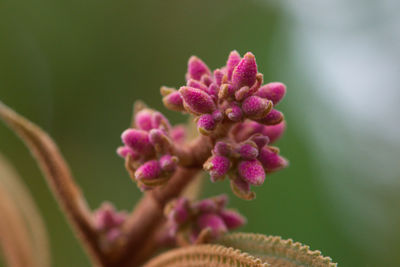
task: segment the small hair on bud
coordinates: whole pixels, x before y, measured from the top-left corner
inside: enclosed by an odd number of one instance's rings
[[[197,127],[199,132],[204,135],[208,135],[215,129],[216,125],[216,123],[211,114],[204,114],[199,117],[197,121]]]
[[[240,145],[238,151],[241,157],[242,158],[248,160],[252,160],[257,158],[258,156],[258,149],[257,145],[253,142],[247,142],[245,143]]]
[[[234,68],[238,65],[241,60],[241,57],[239,53],[235,50],[234,50],[230,52],[228,59],[226,63],[226,68],[227,66],[226,72],[227,70],[227,76],[229,80],[232,78],[232,74],[234,70]]]
[[[205,162],[204,167],[204,169],[210,173],[211,179],[214,182],[218,180],[223,179],[229,170],[231,165],[230,161],[227,157],[215,155],[216,156],[213,156]]]
[[[262,185],[265,179],[265,172],[262,164],[257,160],[247,160],[240,162],[238,166],[238,172],[241,178],[245,181],[252,185],[255,185],[257,186]]]
[[[153,113],[150,109],[146,109],[146,108],[139,111],[135,114],[135,118],[134,121],[137,128],[146,131],[148,131],[153,128],[152,125],[152,117]]]
[[[150,144],[149,137],[148,133],[146,131],[135,129],[126,129],[122,134],[121,138],[124,144],[126,145],[135,151],[140,154],[142,153],[147,155],[153,151],[152,145]]]
[[[226,142],[220,141],[218,141],[215,145],[213,151],[216,155],[221,156],[229,157],[231,155],[232,151],[232,146]]]
[[[279,150],[275,149],[273,148],[275,147],[265,147],[260,151],[260,155],[258,158],[266,172],[270,173],[273,172],[280,170],[288,166],[288,161],[283,157],[279,155]]]
[[[242,105],[242,109],[245,115],[250,118],[255,119],[260,119],[266,116],[271,111],[272,107],[272,102],[269,100],[264,99],[257,96],[250,96],[243,101]]]
[[[136,170],[135,175],[136,179],[141,180],[150,180],[158,178],[161,174],[162,171],[159,162],[156,160],[152,160],[145,163]]]

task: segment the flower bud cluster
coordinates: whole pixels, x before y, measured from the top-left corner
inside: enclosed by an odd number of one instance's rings
[[[232,51],[229,56],[225,66],[212,72],[204,62],[198,58],[193,56],[189,59],[186,77],[186,85],[177,90],[165,87],[161,88],[161,92],[164,97],[163,102],[167,108],[177,111],[186,111],[196,116],[197,126],[200,133],[205,135],[209,135],[217,128],[218,124],[225,120],[236,122],[244,121],[247,118],[265,125],[274,125],[283,121],[283,114],[279,111],[273,108],[284,96],[287,88],[281,83],[276,82],[267,84],[262,86],[263,80],[263,75],[257,71],[257,66],[254,55],[249,52],[245,54],[243,58],[236,51]]]
[[[221,195],[215,197],[202,200],[196,202],[192,202],[185,198],[180,198],[173,201],[166,206],[165,212],[168,222],[168,234],[171,238],[175,238],[179,235],[191,243],[200,243],[212,239],[216,239],[228,231],[240,227],[246,223],[246,219],[234,210],[226,209],[227,202],[228,200],[226,195]]]
[[[169,121],[159,112],[147,108],[143,108],[135,114],[134,120],[135,128],[131,128],[124,131],[121,136],[124,146],[118,148],[117,153],[122,157],[126,159],[126,167],[132,178],[138,185],[141,190],[147,190],[166,183],[176,169],[178,160],[171,152],[172,143],[182,143],[185,137],[185,129],[181,126],[171,127]]]
[[[270,145],[271,141],[276,141],[282,134],[285,128],[284,122],[273,126],[267,126],[251,121],[246,121],[236,125],[231,132],[231,138],[216,143],[212,152],[212,156],[204,163],[204,169],[209,172],[212,181],[223,180],[227,175],[231,182],[231,187],[234,193],[241,198],[249,200],[255,198],[255,193],[251,191],[250,186],[259,186],[263,184],[267,173],[271,173],[286,167],[288,163],[286,159],[279,155],[279,149]]]
[[[94,212],[94,223],[97,230],[103,234],[108,243],[112,243],[118,239],[122,235],[121,227],[125,220],[127,215],[125,211],[117,212],[112,204],[108,202],[106,202],[101,205],[99,209]]]

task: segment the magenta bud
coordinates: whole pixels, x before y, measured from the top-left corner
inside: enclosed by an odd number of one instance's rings
[[[238,65],[241,60],[240,54],[235,50],[231,52],[229,56],[226,64],[227,70],[227,75],[229,80],[231,79],[234,68]]]
[[[216,69],[215,71],[214,69],[214,77],[216,84],[216,85],[221,86],[222,82],[222,81],[224,74],[220,69]]]
[[[257,158],[258,156],[258,148],[256,144],[252,142],[248,142],[241,145],[240,146],[238,150],[239,154],[240,154],[241,158],[248,160],[252,160]]]
[[[212,114],[212,116],[215,122],[221,122],[223,119],[223,115],[224,117],[223,113],[219,110],[215,110]]]
[[[152,160],[146,162],[137,169],[135,173],[135,176],[137,180],[146,180],[150,180],[155,179],[160,177],[162,171],[159,162],[156,160]]]
[[[199,132],[204,135],[208,135],[215,129],[216,125],[216,123],[211,114],[204,114],[199,117],[197,121],[197,127]]]
[[[151,124],[152,116],[153,112],[151,110],[147,109],[143,109],[141,110],[135,114],[135,123],[136,127],[140,129],[146,131],[150,131],[148,130],[152,129],[152,122]]]
[[[255,119],[260,119],[266,116],[271,111],[272,107],[272,102],[268,100],[261,98],[257,96],[250,96],[243,101],[242,105],[242,109],[245,115],[250,118]]]
[[[232,83],[235,88],[240,88],[244,86],[246,86],[250,87],[254,84],[256,80],[257,70],[257,66],[254,55],[249,52],[244,55],[244,56],[239,63],[235,68],[232,74]]]
[[[213,238],[216,238],[227,232],[227,228],[222,218],[216,214],[212,213],[207,213],[199,216],[197,220],[197,225],[198,225],[200,229],[204,229],[209,228],[211,229],[211,234]]]
[[[275,106],[282,100],[286,93],[286,87],[283,83],[277,82],[272,82],[260,87],[256,93],[257,96],[271,100]]]
[[[229,157],[231,155],[232,151],[232,147],[231,145],[227,143],[222,141],[218,141],[215,145],[213,151],[216,155],[221,156]]]
[[[177,91],[175,91],[163,97],[163,102],[165,106],[166,107],[171,110],[176,111],[184,111],[183,102],[183,100],[179,92]]]
[[[216,106],[211,96],[209,95],[205,92],[199,89],[185,86],[184,86],[179,89],[179,91],[184,101],[184,105],[187,110],[187,111],[191,112],[195,114],[199,114],[212,113],[216,108]]]
[[[225,113],[230,120],[236,122],[241,121],[243,117],[243,113],[241,108],[240,107],[236,105],[232,105],[232,106],[225,110]]]
[[[188,71],[186,75],[186,78],[189,79],[191,78],[199,81],[204,74],[211,75],[211,73],[208,67],[202,60],[195,56],[191,56],[188,63]]]
[[[208,86],[207,86],[201,82],[196,80],[191,79],[187,82],[187,86],[190,87],[196,88],[206,92],[208,92]]]
[[[263,183],[265,179],[265,172],[262,164],[257,160],[247,160],[245,161],[241,161],[238,166],[238,172],[239,174],[242,179],[250,184],[258,186],[262,184],[264,184]]]
[[[270,140],[268,136],[265,136],[261,134],[256,134],[251,137],[251,141],[252,141],[256,144],[258,149],[260,149],[262,148],[269,143]]]
[[[121,235],[122,234],[120,229],[116,228],[112,228],[114,229],[110,229],[106,234],[107,241],[111,243],[116,241]]]
[[[121,137],[124,144],[128,146],[138,153],[140,154],[144,153],[146,155],[152,152],[153,150],[152,146],[149,139],[149,135],[146,131],[135,129],[128,129],[123,132]]]
[[[202,76],[200,80],[201,83],[208,87],[213,81],[210,76],[210,75],[205,74],[205,75]]]
[[[215,200],[208,198],[210,199],[204,199],[197,202],[193,204],[193,208],[196,212],[203,213],[214,213],[218,211],[219,210],[219,206],[217,204]]]
[[[249,96],[250,92],[250,88],[247,86],[243,86],[245,87],[242,87],[234,93],[235,95],[235,99],[240,102],[244,99]]]
[[[177,199],[173,207],[168,216],[169,218],[173,219],[176,223],[180,224],[184,223],[188,220],[189,216],[189,201],[185,198],[182,197],[182,198]]]
[[[154,129],[159,129],[168,130],[172,127],[171,126],[168,120],[162,113],[158,112],[154,112],[151,119],[152,127]]]
[[[220,179],[223,179],[229,170],[231,164],[229,159],[223,156],[214,155],[206,161],[204,165],[204,169],[210,173],[211,179],[214,182]]]
[[[284,168],[288,166],[288,161],[283,157],[279,155],[279,151],[278,150],[271,147],[264,147],[260,152],[258,159],[261,163],[266,171],[268,173],[277,171]]]
[[[171,139],[175,142],[180,143],[184,142],[186,135],[186,128],[182,125],[177,125],[171,129],[170,134]]]
[[[250,184],[239,177],[234,178],[236,179],[231,180],[230,185],[231,183],[231,188],[234,194],[239,197],[246,200],[251,200],[255,198],[255,193],[250,190]]]
[[[158,153],[165,152],[171,147],[171,143],[169,139],[166,135],[164,131],[159,129],[152,129],[149,133],[149,140],[152,145],[156,150]]]
[[[283,134],[285,130],[286,126],[285,120],[275,125],[268,126],[264,126],[263,134],[264,134],[269,137],[270,141],[270,143],[273,143],[279,139]]]
[[[125,158],[130,154],[133,159],[137,158],[138,155],[129,147],[127,146],[120,146],[122,147],[118,147],[117,152],[117,153],[120,157]]]
[[[168,155],[164,155],[159,159],[159,163],[162,170],[166,172],[171,172],[175,171],[175,170],[177,166],[178,158],[174,156]]]
[[[219,88],[217,84],[213,83],[211,84],[210,85],[207,90],[208,93],[214,100],[218,98]]]
[[[283,113],[275,109],[272,109],[264,118],[258,119],[256,120],[260,123],[266,125],[274,125],[278,124],[284,120],[284,116]]]
[[[108,230],[115,227],[118,227],[125,221],[126,217],[126,213],[124,212],[117,212],[112,204],[108,202],[104,202],[100,207],[94,214],[94,221],[96,226],[98,230]]]
[[[220,215],[228,229],[234,229],[238,228],[242,226],[246,223],[246,219],[240,214],[237,212],[233,210],[224,210],[222,211],[221,211],[219,215]]]

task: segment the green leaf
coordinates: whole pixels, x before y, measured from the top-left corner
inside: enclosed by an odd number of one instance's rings
[[[249,254],[256,258],[260,259],[263,262],[267,262],[273,266],[302,267],[334,267],[338,265],[332,262],[331,258],[322,256],[320,251],[311,251],[308,246],[301,244],[290,239],[284,241],[281,237],[275,236],[268,236],[260,234],[246,233],[235,233],[231,234],[228,234],[217,241],[218,244],[236,249]]]

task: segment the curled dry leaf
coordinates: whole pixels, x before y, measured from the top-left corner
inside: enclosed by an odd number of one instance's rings
[[[101,250],[97,241],[97,233],[91,219],[91,212],[88,208],[85,200],[78,187],[75,183],[68,166],[55,143],[44,131],[37,126],[15,112],[0,101],[0,117],[11,129],[15,131],[26,144],[32,153],[41,168],[52,191],[68,216],[67,216],[76,231],[88,250],[95,263],[105,263],[106,259],[104,254]]]
[[[255,257],[246,253],[244,253],[237,249],[225,247],[220,245],[198,245],[194,246],[190,246],[171,250],[156,257],[149,261],[144,267],[201,267],[205,266],[210,267],[234,267],[238,266],[249,267],[264,267],[269,266],[268,264],[263,262]]]
[[[264,262],[268,262],[271,266],[292,267],[335,267],[338,265],[332,262],[331,258],[322,256],[320,251],[311,251],[308,246],[301,244],[290,239],[284,241],[281,237],[275,236],[268,236],[260,234],[246,233],[234,233],[232,234],[228,234],[221,238],[217,243],[224,246],[240,250],[256,257]]]
[[[8,266],[19,267],[31,266],[34,267],[50,267],[50,252],[47,234],[45,226],[31,195],[18,176],[14,168],[0,155],[0,243],[4,251],[4,256]]]

